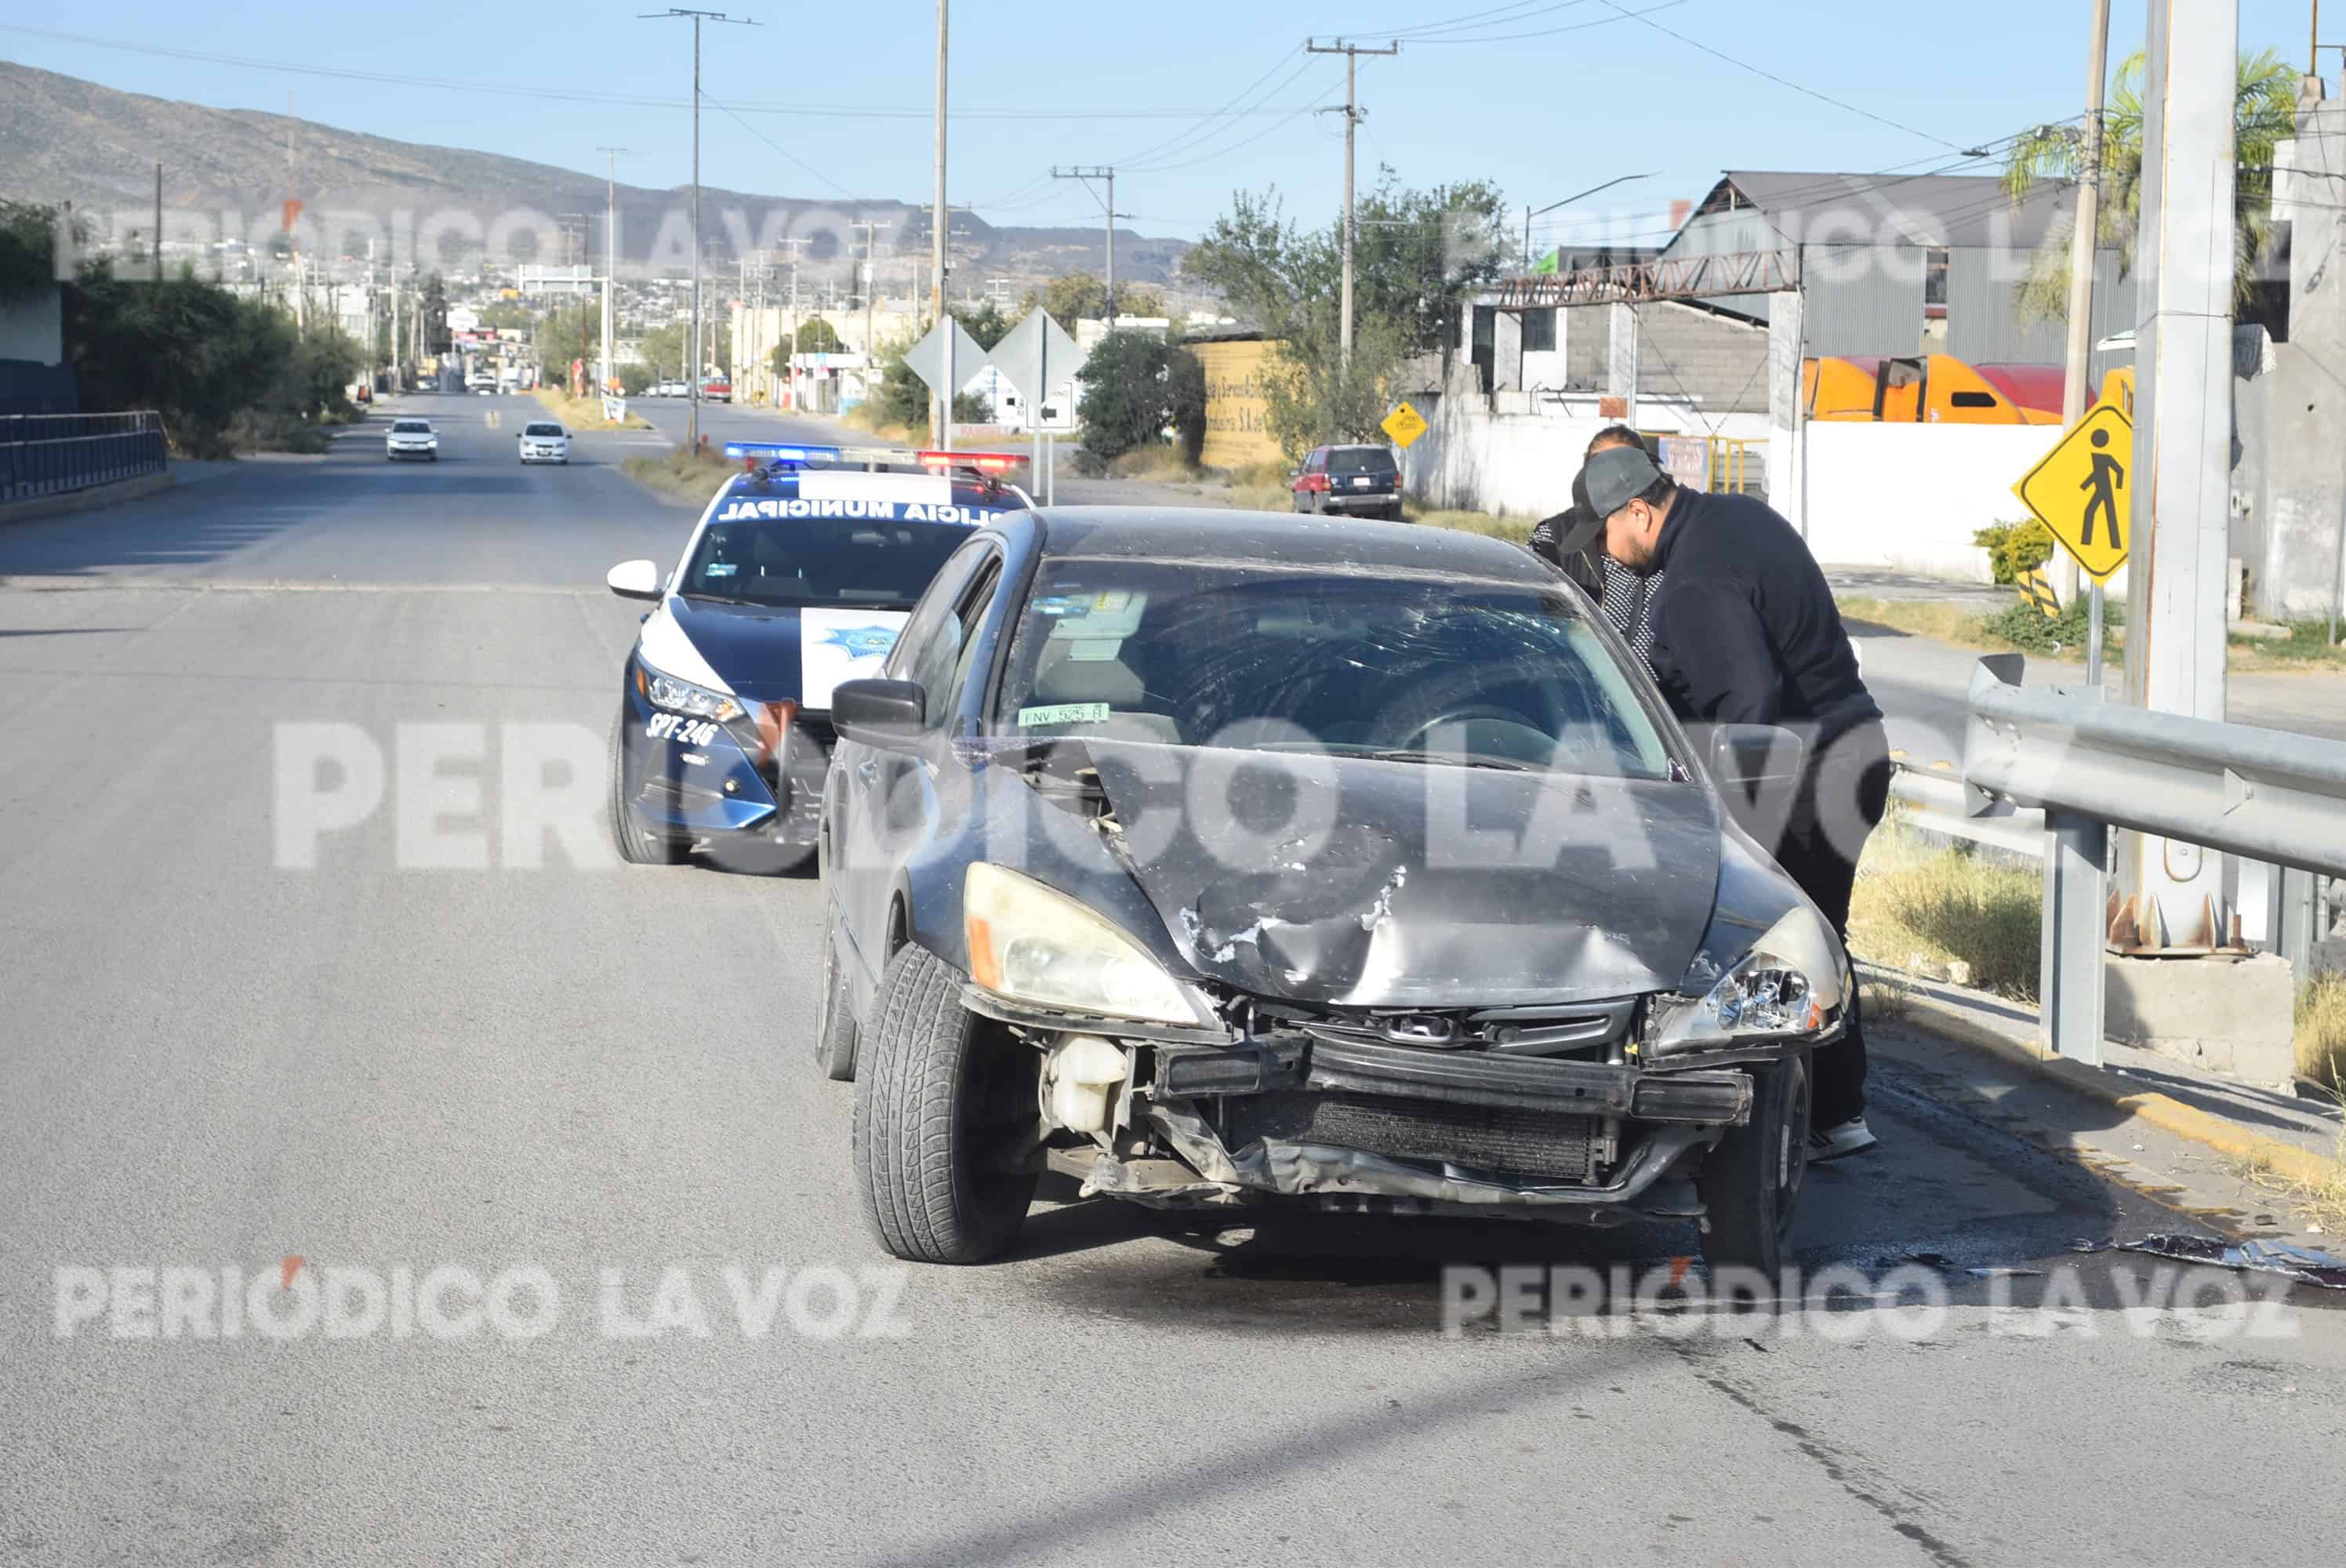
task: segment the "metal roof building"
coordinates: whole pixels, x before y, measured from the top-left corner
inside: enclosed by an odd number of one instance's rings
[[[1795,251],[1805,298],[1805,353],[1891,355],[1942,351],[1971,362],[2060,362],[2066,331],[2059,321],[2025,320],[2016,307],[2019,290],[2044,245],[2065,238],[2075,198],[2068,185],[2041,184],[2015,204],[1994,176],[1728,171],[1698,206],[1661,253],[1663,262],[1699,256]],[[2096,341],[2134,324],[2134,282],[2120,274],[2117,249],[2106,243],[2097,254],[2093,332]],[[1766,321],[1770,303],[1764,292],[1706,300],[1714,308],[1758,321]],[[2123,356],[2095,356],[2095,379]]]

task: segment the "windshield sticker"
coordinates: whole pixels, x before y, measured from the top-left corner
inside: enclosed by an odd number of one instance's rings
[[[738,571],[738,563],[709,563],[704,568],[704,575],[710,577],[726,577],[734,575]]]
[[[1078,616],[1085,614],[1085,601],[1072,596],[1056,596],[1035,600],[1031,606],[1033,614],[1048,616]]]
[[[1110,706],[1104,702],[1064,704],[1021,708],[1016,715],[1018,725],[1025,727],[1106,722],[1111,716]]]
[[[974,527],[989,521],[998,514],[986,509],[947,504],[903,503],[876,500],[810,500],[800,498],[736,498],[724,504],[711,521],[729,522],[761,519],[842,519],[942,523]]]
[[[1050,634],[1054,638],[1116,642],[1137,634],[1148,601],[1148,593],[1132,590],[1107,590],[1063,601],[1073,606],[1059,612]],[[1114,652],[1092,657],[1115,657]]]

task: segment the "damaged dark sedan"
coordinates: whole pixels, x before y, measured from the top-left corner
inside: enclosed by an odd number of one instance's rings
[[[1797,771],[1799,741],[1776,730],[1721,729],[1698,753],[1601,614],[1542,561],[1501,541],[1440,530],[1228,512],[1058,509],[1009,516],[975,534],[948,560],[909,620],[882,677],[842,684],[821,837],[828,907],[819,1056],[834,1077],[857,1077],[852,1155],[866,1212],[888,1250],[912,1260],[976,1262],[1012,1244],[1045,1170],[1076,1176],[1085,1192],[1167,1207],[1270,1205],[1606,1223],[1652,1217],[1697,1222],[1708,1260],[1775,1272],[1805,1167],[1810,1050],[1838,1035],[1851,985],[1844,953],[1821,917],[1729,815],[1722,790],[1766,789]]]

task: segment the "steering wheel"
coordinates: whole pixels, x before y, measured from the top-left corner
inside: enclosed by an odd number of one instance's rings
[[[1394,749],[1419,749],[1430,736],[1445,726],[1482,721],[1502,724],[1536,737],[1542,746],[1551,751],[1556,745],[1556,739],[1517,710],[1485,704],[1465,705],[1447,711],[1416,724]]]

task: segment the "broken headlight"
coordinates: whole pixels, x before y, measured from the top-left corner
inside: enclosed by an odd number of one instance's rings
[[[1719,978],[1698,1002],[1680,1005],[1666,1021],[1654,1048],[1658,1054],[1750,1037],[1807,1033],[1822,1029],[1842,1003],[1849,982],[1840,941],[1815,912],[1802,904],[1790,911]]]
[[[1026,876],[988,862],[974,862],[966,871],[964,916],[972,974],[976,983],[1003,996],[1070,1012],[1185,1025],[1199,1024],[1211,1016],[1192,993],[1125,931],[1080,902]]]

